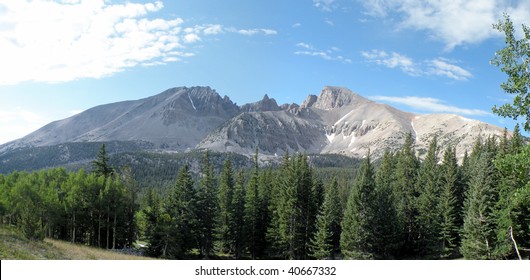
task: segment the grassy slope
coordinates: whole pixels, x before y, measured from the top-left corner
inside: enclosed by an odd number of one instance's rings
[[[42,242],[32,241],[25,239],[16,229],[4,226],[0,227],[0,259],[3,260],[147,260],[148,258],[122,254],[106,250],[80,245],[58,240],[46,239]]]

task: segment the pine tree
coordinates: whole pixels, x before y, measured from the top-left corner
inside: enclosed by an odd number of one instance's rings
[[[316,208],[315,206],[313,179],[312,171],[307,161],[307,157],[302,155],[292,156],[292,159],[285,158],[278,179],[277,187],[278,195],[277,201],[275,204],[277,208],[273,222],[278,226],[268,230],[271,238],[271,233],[275,232],[278,236],[272,244],[276,251],[282,252],[285,257],[289,259],[304,259],[308,257],[309,253],[309,244],[314,232],[312,228],[317,214],[312,209]]]
[[[514,128],[512,137],[509,143],[509,152],[512,154],[519,152],[524,145],[524,141],[520,132],[519,124],[516,124]]]
[[[418,177],[416,189],[419,193],[414,207],[416,207],[418,212],[416,218],[418,234],[414,241],[414,248],[419,256],[430,258],[438,258],[440,254],[439,240],[440,226],[439,212],[432,210],[437,208],[439,203],[439,188],[440,190],[439,177],[440,173],[437,164],[438,161],[437,156],[438,149],[436,136],[431,142],[425,159],[421,166]]]
[[[317,259],[333,259],[336,254],[340,252],[340,242],[342,211],[338,190],[338,184],[336,179],[334,178],[326,190],[324,201],[320,209],[320,211],[316,219],[316,232],[311,244],[311,248],[312,256]]]
[[[375,193],[375,207],[373,229],[374,227],[374,257],[378,258],[387,259],[396,258],[398,249],[402,246],[401,242],[400,227],[396,206],[395,195],[393,191],[393,185],[395,181],[395,174],[394,174],[396,162],[394,156],[387,150],[384,155],[379,169],[376,174],[375,181],[376,186]]]
[[[181,258],[188,254],[191,249],[198,245],[200,236],[198,234],[197,195],[194,187],[194,183],[188,165],[184,165],[179,172],[175,186],[169,190],[164,212],[168,216],[160,215],[164,218],[162,222],[165,232],[168,232],[167,236],[168,240],[166,242],[164,251],[166,256],[172,258]],[[170,223],[172,227],[164,226]]]
[[[163,255],[163,250],[164,246],[163,242],[164,234],[161,228],[161,223],[160,218],[162,214],[162,204],[161,200],[159,196],[153,189],[149,189],[144,197],[144,206],[142,212],[145,217],[146,221],[145,230],[145,238],[147,241],[147,245],[146,254],[149,256],[158,257]]]
[[[245,183],[244,174],[241,170],[238,174],[234,189],[229,218],[230,230],[230,247],[233,252],[236,259],[239,259],[243,253],[244,247],[246,243],[245,226],[245,221],[244,217],[245,213]]]
[[[400,252],[406,256],[414,255],[414,241],[418,235],[418,226],[416,222],[417,211],[415,203],[418,196],[418,192],[416,189],[416,183],[419,166],[419,162],[414,153],[412,134],[408,133],[406,137],[404,145],[400,151],[396,155],[397,159],[395,173],[395,180],[394,189],[397,201],[396,202],[400,223],[402,227],[403,248]]]
[[[261,258],[266,252],[268,248],[267,239],[267,230],[269,226],[271,221],[272,213],[270,207],[271,199],[273,188],[273,181],[272,170],[268,169],[260,173],[259,180],[258,192],[259,200],[259,211],[258,226],[257,247],[257,256]]]
[[[256,259],[259,253],[259,239],[260,231],[259,224],[260,214],[259,185],[259,177],[258,164],[257,151],[254,160],[254,167],[249,181],[247,185],[246,191],[245,204],[245,215],[244,213],[246,229],[245,233],[247,237],[247,248],[251,255],[252,259]]]
[[[226,160],[220,177],[218,198],[219,204],[219,212],[217,225],[218,225],[217,231],[220,242],[220,251],[223,253],[227,253],[232,252],[231,244],[231,240],[233,233],[231,222],[231,213],[234,207],[233,206],[234,188],[235,184],[231,161],[230,160]]]
[[[211,255],[213,249],[216,224],[218,209],[218,203],[217,198],[218,192],[213,169],[213,165],[210,161],[208,151],[205,155],[202,168],[202,179],[197,192],[197,206],[196,210],[197,216],[197,233],[199,241],[198,240],[199,249],[201,256],[208,257]]]
[[[114,173],[114,170],[112,166],[110,166],[109,161],[109,156],[108,156],[106,151],[105,144],[101,144],[98,154],[96,158],[92,163],[94,169],[94,173],[100,176],[104,176],[106,179]]]
[[[466,259],[491,259],[493,255],[495,235],[494,231],[495,223],[493,212],[493,208],[495,201],[495,194],[493,178],[494,174],[491,155],[487,153],[481,153],[473,164],[472,169],[473,176],[470,179],[469,186],[464,207],[464,223],[462,235],[462,243],[460,251]]]
[[[440,253],[442,258],[448,258],[453,257],[456,255],[459,244],[459,230],[462,226],[461,215],[459,214],[462,210],[463,205],[459,204],[457,193],[461,192],[461,181],[456,158],[456,150],[449,145],[445,151],[441,168],[439,169],[441,173],[441,190],[438,208],[441,216],[440,219]]]
[[[345,257],[351,259],[368,259],[373,258],[374,251],[373,232],[372,228],[374,220],[374,193],[375,185],[373,168],[370,159],[369,153],[363,161],[348,200],[341,225],[342,229],[340,241],[341,250]]]

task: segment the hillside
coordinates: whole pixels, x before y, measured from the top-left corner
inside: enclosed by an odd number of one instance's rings
[[[49,239],[45,239],[43,242],[27,240],[16,228],[5,226],[0,226],[0,259],[3,260],[147,260],[152,258],[129,255],[111,251],[71,243],[64,241]]]

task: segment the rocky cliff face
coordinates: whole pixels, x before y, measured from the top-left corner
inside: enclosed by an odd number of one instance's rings
[[[380,157],[386,149],[393,151],[400,149],[408,132],[412,134],[420,151],[425,151],[434,135],[442,145],[450,144],[456,146],[458,155],[463,156],[465,150],[470,150],[478,137],[486,138],[491,135],[502,136],[502,128],[454,115],[417,115],[401,111],[389,106],[371,101],[347,89],[338,87],[325,87],[319,95],[311,95],[300,105],[294,104],[278,106],[275,100],[266,95],[260,101],[239,107],[226,96],[222,97],[214,90],[208,87],[180,87],[167,90],[157,95],[140,100],[115,103],[95,107],[72,117],[51,123],[21,139],[0,146],[0,155],[30,147],[38,147],[69,143],[113,141],[135,141],[157,150],[185,151],[195,149],[209,149],[222,152],[234,152],[247,155],[252,155],[257,147],[262,155],[279,156],[286,152],[297,152],[331,154],[340,154],[353,157],[364,157],[369,149],[374,158]]]

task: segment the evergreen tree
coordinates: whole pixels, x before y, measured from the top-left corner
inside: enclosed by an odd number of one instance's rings
[[[514,128],[512,137],[509,143],[509,152],[512,154],[518,153],[524,145],[524,141],[520,132],[519,124],[516,124]]]
[[[232,208],[230,212],[229,218],[230,228],[230,247],[233,252],[236,259],[238,259],[242,256],[246,242],[245,227],[245,196],[246,198],[245,189],[245,183],[244,174],[241,170],[238,175],[234,189],[232,201]]]
[[[260,208],[261,204],[259,198],[259,177],[258,164],[257,151],[254,160],[254,167],[249,181],[247,185],[246,191],[245,204],[245,211],[244,218],[245,216],[246,234],[247,248],[251,255],[252,259],[257,259],[259,252],[259,239],[260,231],[259,233]]]
[[[487,153],[481,153],[473,164],[472,169],[473,176],[470,179],[469,186],[464,207],[464,222],[462,236],[462,243],[460,251],[466,259],[491,259],[493,255],[495,236],[494,227],[495,229],[495,220],[493,214],[493,208],[495,201],[495,194],[493,176],[494,171],[491,159],[491,155]]]
[[[513,243],[512,236],[520,249],[530,247],[530,243],[529,239],[530,235],[530,146],[527,145],[514,154],[508,154],[501,158],[497,158],[495,162],[495,166],[499,173],[500,177],[498,185],[498,199],[495,206],[496,230],[497,240],[495,254],[495,258],[501,259],[508,258],[518,258],[529,251],[521,250],[518,255]]]
[[[340,252],[340,238],[341,230],[342,210],[338,190],[338,184],[336,179],[334,178],[326,190],[324,201],[316,220],[316,232],[311,244],[311,248],[312,256],[317,259],[333,259],[336,254]]]
[[[276,232],[278,236],[274,241],[273,247],[279,252],[283,252],[286,258],[291,259],[304,259],[308,257],[309,253],[309,244],[313,234],[312,227],[317,214],[313,211],[315,202],[312,171],[307,161],[307,157],[302,155],[292,156],[292,159],[285,158],[279,177],[277,188],[278,193],[276,216],[273,222],[277,227],[269,231],[269,238],[272,232]]]
[[[220,244],[220,251],[223,253],[227,253],[232,252],[231,243],[231,239],[233,235],[233,231],[231,223],[231,212],[233,212],[234,205],[233,207],[234,188],[235,184],[231,161],[230,160],[226,160],[220,177],[218,198],[219,204],[219,212],[217,225],[218,225],[217,231],[219,236]]]
[[[266,252],[268,248],[267,239],[267,230],[271,221],[271,217],[272,215],[270,207],[271,195],[272,197],[273,181],[272,170],[268,169],[260,173],[258,190],[259,206],[258,228],[257,245],[257,256],[261,258]]]
[[[397,153],[397,159],[395,173],[395,180],[394,189],[397,201],[396,202],[399,220],[402,228],[401,232],[403,240],[403,249],[400,251],[406,256],[414,255],[414,243],[418,235],[418,226],[416,222],[417,211],[415,201],[418,196],[418,192],[416,189],[416,183],[419,166],[419,162],[414,153],[412,134],[408,133],[406,137],[404,145],[401,150]]]
[[[439,169],[441,173],[441,189],[438,210],[440,217],[440,256],[443,258],[449,258],[456,255],[459,242],[459,230],[461,227],[463,222],[460,214],[464,205],[460,203],[459,198],[464,196],[459,194],[461,191],[461,181],[456,158],[456,150],[449,145],[445,151],[441,168]]]
[[[161,229],[161,223],[160,219],[162,214],[161,204],[161,200],[157,193],[153,189],[149,189],[144,197],[144,204],[142,212],[145,217],[145,238],[147,241],[146,255],[154,257],[158,257],[163,255],[163,251],[164,245],[163,243],[164,233]]]
[[[181,258],[188,254],[190,249],[194,248],[194,244],[199,244],[200,237],[197,233],[198,229],[197,204],[197,196],[194,185],[188,165],[185,165],[180,171],[177,178],[175,186],[169,190],[164,212],[167,216],[161,215],[163,225],[171,224],[171,227],[164,227],[164,231],[169,233],[167,235],[168,240],[165,241],[165,250],[163,255],[172,258]]]
[[[421,165],[417,181],[416,188],[419,194],[414,207],[417,207],[417,212],[416,220],[418,235],[414,241],[414,249],[419,256],[430,258],[438,258],[440,254],[439,240],[440,226],[439,212],[435,210],[438,206],[439,202],[440,187],[439,180],[440,173],[437,164],[438,160],[437,157],[438,149],[436,136],[431,142],[425,159]]]
[[[342,229],[340,241],[341,250],[345,257],[351,259],[366,259],[373,258],[374,251],[373,234],[372,226],[374,221],[375,199],[374,191],[375,187],[373,168],[370,159],[369,153],[361,164],[359,173],[356,179],[348,200],[341,225]]]
[[[214,243],[214,229],[216,228],[216,224],[218,209],[217,195],[218,195],[213,168],[213,166],[210,161],[208,152],[206,151],[202,169],[202,179],[197,192],[196,210],[197,216],[197,225],[196,232],[198,239],[198,243],[200,254],[205,257],[210,256],[212,252]]]
[[[100,176],[104,176],[106,179],[114,173],[114,169],[110,166],[109,161],[109,156],[108,156],[106,151],[105,144],[101,144],[99,151],[96,158],[92,163],[94,171],[94,173]]]
[[[374,252],[376,258],[390,259],[396,257],[398,249],[402,246],[401,242],[400,227],[396,205],[395,196],[393,190],[393,185],[395,181],[395,176],[394,172],[396,163],[393,155],[387,150],[384,155],[379,169],[376,174],[375,181],[376,188],[375,191],[375,203],[374,222],[373,226],[374,230]]]

